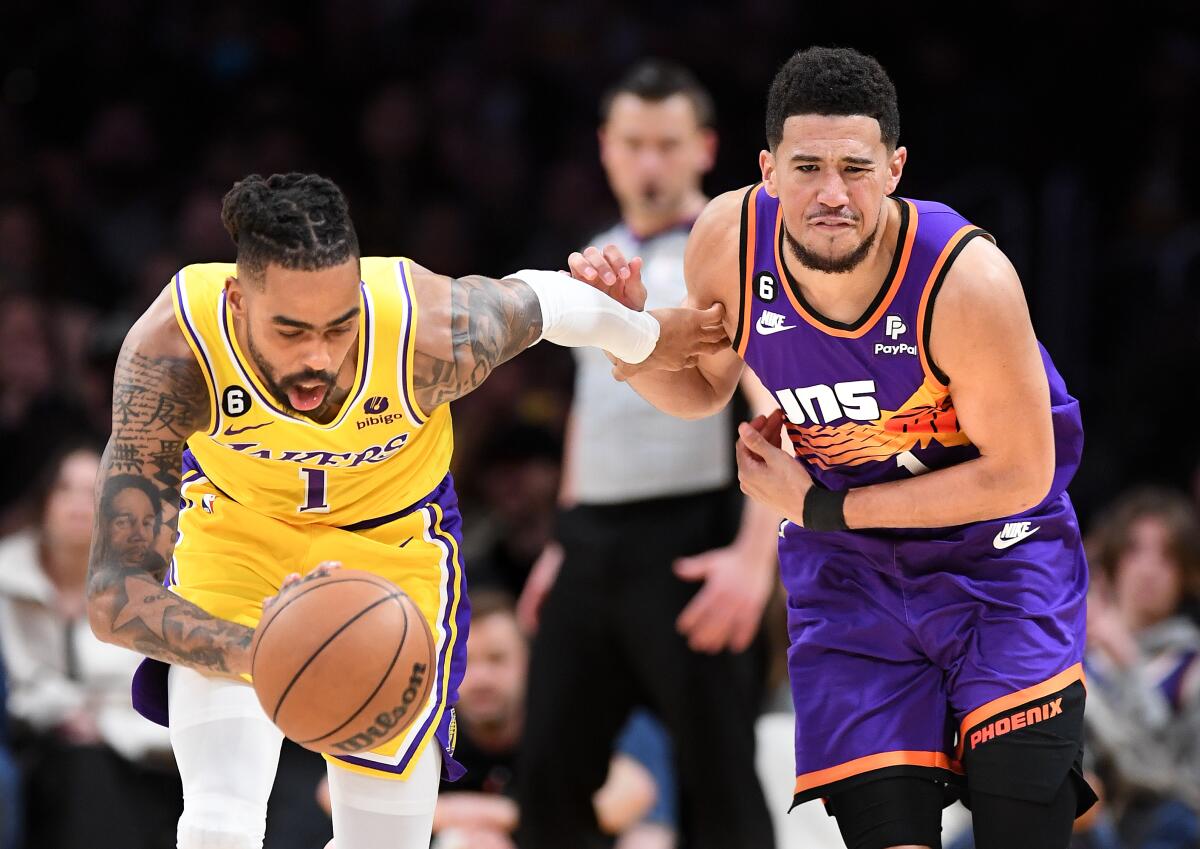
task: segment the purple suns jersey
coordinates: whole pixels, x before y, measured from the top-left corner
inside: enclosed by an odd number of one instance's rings
[[[857,321],[847,324],[825,318],[810,307],[782,259],[785,246],[780,203],[760,184],[748,190],[742,206],[741,233],[742,303],[733,345],[782,407],[796,456],[819,485],[834,491],[895,480],[961,463],[980,454],[959,426],[947,378],[929,356],[928,345],[934,300],[955,258],[974,237],[993,238],[941,203],[895,198],[886,201],[900,205],[901,221],[896,251],[889,273],[873,301]],[[1078,467],[1083,444],[1079,409],[1045,350],[1039,345],[1050,388],[1057,468],[1044,505],[1061,495]]]

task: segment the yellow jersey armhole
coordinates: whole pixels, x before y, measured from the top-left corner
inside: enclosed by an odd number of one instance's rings
[[[424,411],[417,401],[413,378],[417,330],[419,315],[412,264],[408,258],[399,259],[400,282],[403,289],[403,295],[406,313],[403,326],[404,361],[402,370],[403,390],[407,404],[414,416],[416,425],[422,425],[430,418],[430,414]]]
[[[214,373],[193,318],[184,301],[186,297],[183,293],[183,269],[173,279],[170,285],[174,314],[178,325],[197,362],[204,373],[206,390],[210,400],[210,418],[205,432],[209,435],[214,434],[219,424],[219,404]]]

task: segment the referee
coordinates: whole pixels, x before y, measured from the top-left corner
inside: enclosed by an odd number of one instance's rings
[[[526,724],[517,789],[521,820],[517,843],[524,849],[586,849],[608,845],[593,815],[592,794],[602,785],[617,734],[633,709],[645,705],[663,721],[674,747],[681,831],[688,849],[771,849],[774,843],[768,811],[755,770],[755,722],[761,688],[756,665],[744,651],[755,636],[775,579],[776,519],[748,502],[743,511],[735,489],[730,411],[700,421],[681,421],[655,410],[627,385],[613,380],[609,360],[598,350],[576,349],[577,376],[565,457],[563,512],[557,532],[562,558],[543,557],[531,576],[520,605],[525,621],[539,620],[531,660]],[[622,222],[589,242],[643,257],[648,308],[679,305],[685,297],[683,255],[691,224],[707,203],[700,182],[713,163],[716,145],[712,99],[686,69],[649,61],[634,68],[603,98],[599,134],[602,163],[621,210]]]

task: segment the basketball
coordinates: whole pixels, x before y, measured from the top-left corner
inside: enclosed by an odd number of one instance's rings
[[[430,630],[418,607],[402,590],[385,579],[359,570],[339,569],[327,575],[306,580],[293,587],[269,607],[256,630],[252,646],[252,676],[257,697],[268,717],[291,739],[310,750],[343,756],[376,748],[405,731],[427,701],[434,678],[434,644]]]

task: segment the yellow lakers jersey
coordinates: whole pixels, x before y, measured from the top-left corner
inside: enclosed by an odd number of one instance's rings
[[[281,406],[264,387],[244,354],[246,341],[236,338],[232,313],[225,294],[225,279],[236,273],[234,263],[193,264],[179,271],[171,287],[176,318],[206,377],[213,412],[208,430],[189,437],[184,465],[198,467],[216,487],[245,507],[283,521],[347,527],[401,511],[435,489],[448,472],[452,449],[451,418],[447,404],[426,412],[415,401],[412,372],[418,313],[409,260],[402,258],[361,258],[360,317],[355,382],[337,417],[323,425]]]

